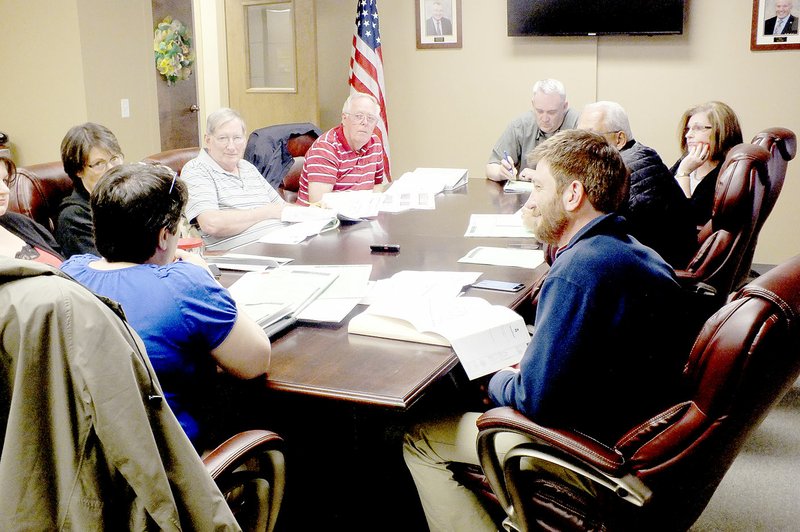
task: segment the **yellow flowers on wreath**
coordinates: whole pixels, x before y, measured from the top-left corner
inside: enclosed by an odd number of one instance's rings
[[[166,80],[168,85],[173,85],[176,81],[188,79],[192,72],[192,66],[195,59],[194,52],[191,47],[192,43],[188,28],[178,20],[173,20],[171,16],[167,16],[155,27],[154,38],[155,64],[158,71]]]

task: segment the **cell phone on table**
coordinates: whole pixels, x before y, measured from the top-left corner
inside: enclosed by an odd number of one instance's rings
[[[471,287],[473,288],[509,292],[517,292],[523,289],[525,285],[524,283],[517,283],[505,281],[493,280],[482,280],[472,284]]]

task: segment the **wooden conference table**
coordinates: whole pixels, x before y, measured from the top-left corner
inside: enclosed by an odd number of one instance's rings
[[[535,239],[501,238],[464,238],[471,214],[513,213],[527,200],[527,194],[504,194],[501,184],[483,179],[470,179],[466,187],[436,196],[436,210],[413,210],[400,213],[381,213],[376,219],[342,226],[338,230],[316,236],[300,245],[284,245],[253,243],[237,248],[236,252],[268,256],[291,257],[295,264],[372,264],[371,280],[387,278],[402,270],[480,271],[483,279],[494,279],[525,283],[526,287],[522,292],[510,293],[472,289],[465,294],[483,297],[491,303],[515,308],[528,298],[534,273],[530,269],[458,263],[458,259],[477,246],[536,245]],[[349,319],[366,308],[360,305],[341,323],[334,326],[298,324],[273,339],[269,389],[276,391],[404,410],[422,396],[426,389],[453,369],[459,363],[451,348],[349,334],[346,329]],[[370,244],[400,244],[400,253],[372,253]],[[235,274],[225,273],[220,281],[226,286],[233,282]]]

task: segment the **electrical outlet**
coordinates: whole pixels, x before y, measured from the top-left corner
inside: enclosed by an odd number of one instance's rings
[[[130,116],[130,110],[129,99],[125,98],[126,99],[121,99],[121,117],[124,118],[129,118]]]

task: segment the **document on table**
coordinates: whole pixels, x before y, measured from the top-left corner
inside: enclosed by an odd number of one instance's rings
[[[457,261],[460,263],[470,263],[509,266],[534,269],[544,262],[544,252],[539,249],[535,249],[491,247],[485,247],[481,246],[473,249]]]
[[[251,317],[270,335],[274,334],[294,323],[301,312],[333,283],[337,276],[334,272],[298,267],[294,268],[279,268],[262,272],[247,272],[229,287],[230,293],[243,312]]]
[[[406,172],[398,179],[393,183],[389,190],[394,189],[398,191],[427,191],[435,194],[444,191],[451,191],[467,184],[468,173],[467,169],[447,168],[418,168],[411,172]]]
[[[533,185],[531,181],[508,180],[503,188],[504,192],[510,194],[531,193],[533,189]]]
[[[523,319],[515,312],[507,307],[489,304],[486,300],[474,297],[435,297],[431,298],[408,298],[391,301],[387,300],[376,303],[350,321],[347,332],[357,334],[439,345],[451,345],[470,379],[474,379],[519,362],[527,347],[530,337]]]
[[[380,212],[401,212],[413,209],[431,210],[435,209],[435,192],[420,190],[407,190],[395,189],[393,184],[388,191],[382,194],[382,200],[380,207]]]
[[[359,221],[363,219],[375,217],[379,214],[380,205],[383,199],[381,193],[376,193],[370,190],[361,190],[357,191],[333,192],[326,193],[322,196],[321,203],[324,207],[336,211],[339,218],[345,221]]]
[[[299,320],[321,323],[340,323],[364,297],[369,289],[369,279],[372,268],[371,263],[363,265],[320,265],[288,266],[283,268],[289,271],[296,269],[307,271],[322,271],[336,274],[336,278],[332,284],[297,315]]]
[[[291,258],[263,256],[237,253],[227,253],[223,255],[204,256],[204,259],[210,264],[214,264],[221,269],[241,271],[262,271],[275,268],[293,261]]]
[[[321,219],[311,220],[290,224],[286,226],[278,228],[260,237],[257,241],[262,243],[283,244],[299,244],[310,237],[315,236],[321,233],[338,227],[338,219],[334,218],[323,218]]]
[[[471,214],[468,227],[464,236],[469,237],[503,237],[526,238],[535,238],[534,234],[523,225],[521,215],[519,212],[512,214]]]
[[[403,270],[386,279],[380,280],[375,283],[369,293],[360,303],[365,304],[370,304],[380,301],[391,301],[400,299],[415,298],[457,297],[462,291],[463,287],[476,281],[480,276],[482,272],[425,271]]]

